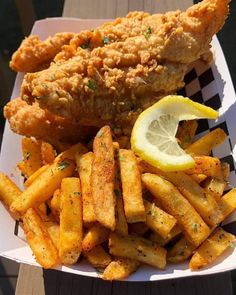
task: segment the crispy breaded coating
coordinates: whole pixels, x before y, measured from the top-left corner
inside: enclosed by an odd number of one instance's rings
[[[137,30],[137,35],[99,47],[89,50],[78,47],[75,56],[66,61],[52,64],[49,69],[36,73],[26,75],[21,90],[22,98],[28,102],[38,101],[40,106],[58,115],[70,118],[75,118],[80,124],[97,126],[102,121],[106,121],[111,124],[122,125],[120,121],[123,114],[127,117],[138,113],[146,107],[148,98],[149,102],[155,102],[155,97],[170,93],[183,86],[183,78],[189,64],[208,52],[212,36],[222,27],[228,13],[228,0],[205,0],[200,3],[191,7],[185,12],[169,12],[163,15],[158,14],[144,17],[141,21],[141,25]]]
[[[58,141],[73,143],[77,142],[83,139],[90,138],[97,131],[92,128],[80,126],[79,124],[71,122],[70,120],[60,117],[54,115],[42,109],[38,105],[38,103],[34,103],[33,105],[29,105],[24,101],[20,97],[9,102],[4,108],[4,114],[5,118],[9,120],[10,128],[16,133],[26,136],[32,136],[38,139],[41,139],[56,146]]]
[[[32,35],[24,39],[21,44],[17,51],[14,53],[10,62],[10,66],[14,71],[21,72],[34,72],[39,70],[43,68],[51,62],[56,55],[61,49],[63,45],[69,44],[69,40],[70,41],[74,35],[74,33],[58,33],[53,36],[48,38],[44,41],[41,41],[38,36]]]

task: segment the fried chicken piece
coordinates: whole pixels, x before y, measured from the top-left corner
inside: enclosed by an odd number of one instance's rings
[[[189,64],[198,59],[209,51],[211,38],[223,25],[228,13],[228,0],[205,0],[191,7],[185,12],[170,12],[163,15],[159,14],[145,17],[141,23],[145,22],[145,31],[142,24],[142,32],[137,28],[138,35],[126,38],[126,39],[89,50],[77,48],[76,55],[66,61],[52,64],[49,69],[36,73],[26,75],[22,85],[21,93],[23,99],[30,103],[37,101],[41,107],[61,116],[70,118],[82,125],[100,126],[102,122],[106,121],[112,125],[127,124],[132,123],[135,119],[136,115],[150,104],[156,101],[156,97],[170,93],[183,86],[183,78]]]
[[[9,120],[10,127],[15,133],[30,137],[31,136],[51,143],[55,146],[57,146],[59,142],[75,143],[82,140],[88,139],[95,134],[95,132],[98,130],[93,128],[80,126],[76,123],[74,123],[67,119],[60,117],[54,115],[45,110],[41,109],[38,105],[38,103],[34,103],[33,105],[29,105],[24,101],[20,97],[8,102],[4,109],[4,114],[5,118]]]
[[[41,41],[38,36],[32,35],[24,39],[21,44],[18,50],[14,53],[10,62],[10,66],[14,71],[21,72],[33,72],[37,71],[50,63],[56,55],[62,48],[63,45],[69,44],[69,41],[74,37],[74,33],[58,33],[53,36],[48,38],[44,41]]]

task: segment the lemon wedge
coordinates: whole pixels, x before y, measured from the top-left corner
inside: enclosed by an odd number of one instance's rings
[[[218,116],[218,112],[209,107],[202,105],[182,96],[175,95],[171,95],[165,97],[141,113],[135,123],[132,131],[131,140],[131,147],[134,152],[144,160],[154,166],[155,166],[164,171],[175,171],[188,169],[194,166],[194,159],[180,147],[175,136],[177,131],[179,122],[183,120],[189,120],[206,118],[211,119],[216,119]]]

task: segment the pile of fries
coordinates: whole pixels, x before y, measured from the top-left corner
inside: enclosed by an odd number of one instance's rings
[[[121,148],[119,142],[113,142],[111,130],[107,125],[101,128],[94,139],[92,151],[80,143],[70,147],[58,154],[50,144],[23,137],[22,146],[24,159],[18,166],[26,178],[24,191],[20,190],[6,175],[0,173],[0,199],[14,217],[20,220],[28,242],[38,263],[45,268],[51,268],[59,264],[70,265],[77,263],[83,255],[93,267],[102,271],[101,278],[107,280],[122,280],[138,269],[141,263],[148,264],[158,269],[164,269],[167,263],[180,263],[190,258],[189,266],[191,270],[197,270],[209,264],[219,256],[229,247],[234,246],[235,237],[221,228],[219,224],[236,209],[236,188],[225,193],[229,176],[229,164],[220,162],[217,158],[209,156],[213,148],[224,141],[226,135],[223,130],[217,129],[192,143],[198,124],[194,121],[186,121],[180,127],[177,135],[181,146],[194,157],[196,164],[194,168],[179,172],[165,172],[151,166],[136,156],[132,150]]]

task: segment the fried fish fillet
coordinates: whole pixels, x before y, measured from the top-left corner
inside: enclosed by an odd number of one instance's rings
[[[148,16],[140,21],[145,23],[145,28],[141,25],[142,30],[137,29],[137,35],[90,50],[78,48],[75,56],[65,61],[53,63],[47,70],[26,75],[22,85],[21,94],[22,98],[29,103],[37,101],[40,107],[46,109],[55,114],[75,120],[82,125],[98,126],[105,121],[111,124],[119,125],[122,117],[132,116],[144,109],[147,105],[156,101],[156,97],[172,92],[183,86],[183,78],[189,64],[198,59],[208,51],[212,37],[223,25],[228,13],[228,0],[205,0],[191,7],[185,12],[170,12],[160,16],[160,14]],[[111,38],[108,33],[107,38]]]
[[[33,35],[28,37],[23,40],[18,50],[14,53],[10,62],[10,66],[14,71],[21,72],[33,72],[43,68],[44,66],[49,64],[56,55],[62,48],[63,45],[69,44],[70,40],[74,37],[74,33],[59,33],[54,36],[48,38],[44,41],[41,41],[38,36]]]
[[[96,129],[89,127],[84,127],[72,122],[70,120],[54,115],[47,111],[40,108],[37,103],[30,105],[23,101],[20,97],[9,102],[4,108],[4,114],[5,118],[9,120],[10,127],[14,132],[28,137],[32,136],[38,139],[41,139],[47,142],[49,142],[56,146],[58,145],[58,142],[75,143],[79,141],[87,139],[94,135],[96,131]]]

